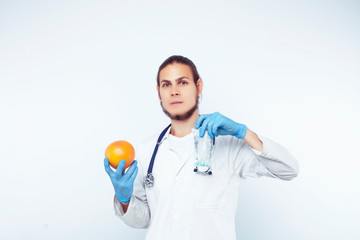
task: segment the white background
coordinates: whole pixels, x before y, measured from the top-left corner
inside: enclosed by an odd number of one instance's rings
[[[360,5],[358,1],[238,1],[128,1],[0,1],[0,162],[0,239],[143,239],[147,230],[131,229],[113,214],[113,188],[103,166],[104,150],[110,142],[122,139],[136,145],[148,136],[159,133],[170,121],[161,110],[156,91],[156,74],[159,66],[169,55],[178,54],[188,57],[195,63],[204,82],[204,91],[199,113],[211,113],[216,111],[283,145],[296,157],[300,164],[300,175],[290,182],[267,178],[249,179],[241,183],[236,221],[238,239],[258,240],[263,239],[359,239],[360,193],[359,189],[360,79]]]

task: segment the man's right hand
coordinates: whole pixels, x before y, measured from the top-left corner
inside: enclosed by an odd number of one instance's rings
[[[105,158],[104,161],[105,170],[108,174],[110,178],[114,188],[116,197],[121,203],[127,203],[130,201],[133,191],[133,185],[138,172],[137,161],[135,160],[129,168],[125,174],[125,170],[124,168],[125,164],[125,160],[121,160],[115,172],[110,168],[109,162],[107,158]]]

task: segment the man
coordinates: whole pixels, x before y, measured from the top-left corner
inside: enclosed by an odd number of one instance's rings
[[[121,161],[115,172],[110,169],[108,159],[104,160],[105,170],[109,175],[115,190],[114,203],[115,213],[128,225],[135,228],[148,228],[146,240],[193,239],[224,239],[228,240],[236,239],[235,228],[235,217],[239,184],[244,178],[266,176],[289,181],[298,175],[298,164],[296,160],[287,149],[270,139],[252,132],[246,125],[236,122],[218,113],[198,115],[198,100],[203,88],[203,83],[193,62],[187,58],[175,55],[168,58],[159,68],[157,78],[157,91],[161,106],[166,115],[171,119],[171,127],[167,129],[159,145],[153,166],[154,186],[148,187],[143,180],[146,175],[154,149],[157,144],[158,134],[144,140],[136,151],[136,159],[126,173],[123,169],[125,162]],[[205,130],[211,138],[216,138],[212,159],[212,175],[205,175],[194,172],[195,151],[192,128],[199,129],[200,137],[204,137]]]

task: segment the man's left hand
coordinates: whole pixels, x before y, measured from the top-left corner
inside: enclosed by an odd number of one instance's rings
[[[206,129],[211,139],[220,135],[231,135],[236,137],[242,140],[246,135],[247,130],[247,126],[243,124],[238,123],[222,115],[218,112],[210,114],[204,114],[200,115],[196,122],[195,127],[197,130],[200,126],[199,134],[201,138],[204,136]]]

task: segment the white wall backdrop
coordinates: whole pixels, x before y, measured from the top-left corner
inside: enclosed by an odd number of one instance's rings
[[[174,54],[184,55],[194,61],[204,82],[204,91],[199,113],[219,112],[278,142],[287,148],[300,161],[300,175],[290,183],[268,178],[248,179],[241,184],[236,221],[238,239],[293,239],[360,239],[359,147],[360,143],[360,1],[113,1],[0,1],[0,239],[144,239],[146,230],[131,229],[113,214],[113,188],[103,166],[104,150],[110,142],[121,139],[129,141],[135,146],[142,140],[161,131],[170,121],[161,110],[157,96],[155,79],[158,67],[166,58]]]

